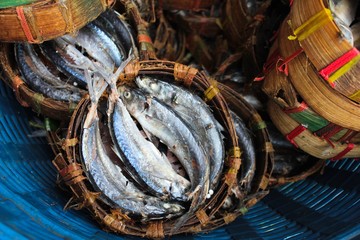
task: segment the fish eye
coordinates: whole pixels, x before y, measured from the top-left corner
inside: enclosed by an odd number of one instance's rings
[[[129,99],[131,97],[131,93],[129,91],[125,91],[123,94],[125,98]]]
[[[150,88],[153,90],[158,90],[158,84],[155,82],[151,82],[150,84]]]

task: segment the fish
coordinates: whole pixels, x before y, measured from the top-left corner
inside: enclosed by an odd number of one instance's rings
[[[275,152],[274,165],[272,171],[272,177],[278,178],[285,177],[291,177],[295,176],[299,174],[311,167],[315,160],[308,157],[310,156],[305,153],[298,152],[295,148],[291,150],[290,149],[287,151]]]
[[[33,70],[46,82],[54,86],[61,87],[59,86],[64,86],[64,82],[60,80],[60,78],[54,75],[44,63],[40,58],[38,53],[35,49],[33,44],[24,43],[20,43],[24,45],[24,49],[27,55],[30,59],[33,65]],[[70,85],[66,84],[66,87],[73,87]]]
[[[80,88],[86,89],[87,85],[86,77],[81,69],[88,68],[92,65],[91,62],[96,62],[102,66],[102,68],[111,73],[115,70],[115,67],[119,67],[124,57],[124,50],[113,42],[111,37],[102,29],[93,23],[90,23],[80,30],[75,37],[71,35],[67,35],[45,42],[40,45],[41,49],[47,57],[58,69],[60,71],[68,77],[67,81],[71,84]]]
[[[225,152],[224,147],[223,138],[221,133],[222,127],[216,120],[208,107],[199,97],[184,89],[175,85],[149,77],[143,76],[145,77],[137,77],[135,81],[138,87],[147,93],[159,100],[162,101],[170,107],[190,126],[192,126],[194,132],[200,136],[199,140],[205,151],[208,157],[210,165],[210,189],[214,191],[220,178],[222,172]]]
[[[94,21],[92,23],[100,28],[105,30],[105,31],[110,37],[113,42],[124,52],[126,52],[126,49],[131,49],[132,47],[135,51],[137,50],[134,46],[136,45],[134,39],[135,35],[134,31],[129,24],[121,20],[122,16],[117,12],[112,9],[109,9],[103,13]],[[138,55],[138,52],[134,52],[135,55]]]
[[[124,87],[119,88],[120,95],[129,110],[142,126],[146,130],[157,136],[171,149],[174,154],[178,156],[180,162],[183,163],[185,169],[187,169],[189,164],[189,158],[195,171],[193,171],[194,176],[191,177],[191,192],[188,199],[192,199],[190,209],[179,218],[177,220],[174,226],[174,230],[175,230],[182,226],[197,210],[201,205],[205,203],[206,198],[210,197],[209,166],[209,161],[202,149],[198,144],[199,139],[193,136],[192,131],[175,112],[171,111],[165,104],[162,104],[154,97],[147,100],[145,98],[137,99],[137,97],[141,97],[140,93],[134,94],[135,91],[130,91]],[[183,152],[187,147],[190,154],[190,156],[186,156]],[[130,106],[129,103],[135,103]],[[172,134],[169,136],[166,134]]]
[[[186,179],[175,172],[166,158],[153,144],[145,139],[131,117],[124,104],[120,98],[113,99],[109,97],[108,106],[108,116],[109,122],[108,124],[115,147],[123,160],[129,171],[138,176],[137,181],[142,183],[148,186],[148,192],[155,196],[180,201],[187,201],[187,193],[191,183]]]
[[[83,129],[81,149],[82,156],[82,160],[87,170],[86,172],[89,178],[96,189],[101,192],[103,201],[114,207],[120,207],[124,212],[133,214],[142,217],[142,220],[149,220],[161,218],[169,218],[180,214],[184,208],[180,205],[176,203],[165,202],[160,199],[145,194],[134,186],[133,183],[124,176],[120,167],[113,164],[113,163],[106,154],[100,134],[98,119],[92,122],[91,127]]]
[[[62,41],[61,37],[54,40],[44,42],[44,43],[40,44],[40,48],[43,53],[43,55],[47,57],[56,67],[62,73],[67,76],[66,83],[68,83],[82,89],[86,89],[87,85],[87,81],[82,72],[78,69],[72,67],[71,65],[75,64],[74,62],[70,62],[70,60],[66,60],[62,55],[66,55],[66,51],[69,47],[70,44],[63,40]]]
[[[352,24],[356,17],[357,11],[357,9],[359,5],[359,1],[357,0],[329,0],[329,7],[334,17],[342,22],[343,25],[348,27]]]
[[[355,48],[360,49],[360,22],[358,22],[354,24],[351,27],[351,29],[354,41],[354,47],[357,47]]]
[[[134,117],[144,130],[156,137],[168,147],[180,161],[188,175],[192,186],[191,191],[195,191],[199,186],[205,198],[209,187],[209,171],[210,171],[208,159],[201,145],[199,145],[199,140],[188,125],[184,122],[182,118],[166,105],[164,104],[154,97],[148,97],[139,90],[137,89],[132,89],[124,85],[119,87],[120,96],[131,116]]]
[[[103,48],[106,53],[110,55],[112,60],[113,60],[116,67],[118,67],[121,63],[124,55],[119,46],[116,45],[108,34],[96,25],[90,22],[87,26],[90,30],[103,44]]]
[[[96,35],[92,33],[88,26],[86,26],[80,30],[76,36],[68,35],[63,36],[63,39],[74,46],[77,46],[84,50],[89,57],[93,59],[100,64],[104,68],[112,72],[115,67],[115,64],[120,65],[115,63],[111,56],[106,50],[103,43],[101,41]]]
[[[20,72],[23,77],[24,81],[28,84],[33,91],[40,93],[47,97],[61,101],[72,102],[79,102],[82,96],[82,95],[77,89],[71,88],[58,88],[58,85],[55,86],[48,82],[39,76],[38,71],[39,71],[33,63],[31,57],[29,57],[25,48],[25,44],[19,43],[15,45],[15,56]],[[57,81],[55,78],[53,81]]]
[[[241,160],[242,158],[241,171],[240,186],[243,186],[246,191],[251,191],[251,186],[252,180],[254,176],[256,168],[256,156],[255,149],[251,134],[249,130],[246,126],[242,119],[234,112],[230,111],[231,116],[234,123],[236,133],[241,151]]]

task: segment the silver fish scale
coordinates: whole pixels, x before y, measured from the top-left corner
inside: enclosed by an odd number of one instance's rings
[[[199,138],[203,147],[208,155],[211,167],[210,172],[210,177],[211,189],[215,188],[221,174],[223,166],[223,161],[225,152],[224,147],[223,138],[221,133],[222,127],[214,117],[209,108],[199,97],[180,87],[149,77],[136,77],[136,83],[141,89],[155,97],[169,106],[187,122],[200,137]]]
[[[113,206],[117,205],[124,210],[146,217],[153,218],[157,218],[163,216],[179,214],[183,208],[179,204],[166,203],[157,198],[146,195],[139,190],[130,182],[126,178],[120,171],[112,172],[110,167],[115,167],[107,156],[101,144],[100,134],[98,126],[98,122],[97,120],[93,122],[89,128],[83,130],[82,143],[82,151],[83,161],[87,168],[86,172],[94,187],[96,189],[102,192],[104,201]]]
[[[159,151],[153,144],[146,140],[145,140],[120,99],[118,99],[115,104],[114,112],[110,118],[112,121],[109,125],[114,134],[114,138],[115,145],[118,149],[119,153],[124,155],[124,161],[129,168],[130,171],[135,173],[149,188],[152,193],[158,196],[165,196],[169,194],[171,198],[182,201],[187,201],[186,193],[190,184],[189,181],[179,175],[167,164],[162,164],[166,161]]]
[[[130,89],[125,87],[120,87],[121,91],[125,93],[120,95],[123,100],[125,105],[130,113],[140,124],[142,128],[159,138],[162,142],[166,144],[171,151],[176,155],[184,167],[190,178],[193,191],[197,186],[201,186],[204,190],[208,189],[209,175],[209,166],[208,159],[201,145],[189,126],[173,111],[166,105],[161,103],[155,98],[148,98],[139,91]],[[127,98],[123,94],[130,94],[131,97]]]

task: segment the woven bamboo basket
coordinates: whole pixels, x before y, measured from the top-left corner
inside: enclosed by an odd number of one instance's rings
[[[327,119],[318,112],[298,93],[292,78],[297,77],[298,86],[302,87],[299,80],[303,77],[289,64],[295,62],[300,56],[300,55],[288,62],[288,69],[281,66],[283,58],[279,57],[279,44],[280,38],[274,44],[269,55],[268,61],[265,65],[265,79],[262,86],[262,90],[267,94],[271,102],[269,109],[269,114],[277,128],[292,142],[302,150],[318,158],[325,159],[329,157],[336,159],[340,159],[349,154],[354,157],[358,154],[356,149],[359,142],[359,135],[357,130],[339,125]],[[289,129],[290,124],[286,123],[287,119],[295,124]],[[301,139],[305,141],[300,144],[296,143]],[[331,151],[331,156],[327,156],[327,151]],[[341,120],[341,115],[337,115],[337,119]],[[274,114],[275,109],[274,104],[278,105]],[[281,110],[281,115],[276,115]],[[306,134],[302,137],[300,137],[302,133]],[[340,105],[336,108],[341,109]],[[312,70],[306,70],[307,73]],[[283,71],[289,71],[287,74]],[[281,119],[281,124],[279,122],[280,117]],[[285,126],[280,125],[286,124]]]
[[[324,81],[311,62],[309,62],[307,54],[303,50],[297,41],[292,41],[287,39],[287,36],[291,35],[291,28],[285,23],[283,23],[279,35],[278,49],[280,58],[277,62],[277,70],[288,76],[295,89],[303,99],[314,111],[327,120],[342,127],[358,131],[360,130],[360,123],[358,120],[360,116],[360,111],[359,104],[353,101],[337,91],[330,86]]]
[[[17,68],[14,57],[14,45],[7,43],[2,43],[0,46],[0,65],[2,69],[4,77],[2,79],[5,83],[13,89],[16,97],[19,103],[24,107],[30,107],[37,113],[55,119],[62,120],[71,118],[72,112],[76,108],[76,103],[65,102],[53,100],[53,99],[44,97],[43,95],[35,92],[29,88],[22,78]]]
[[[172,231],[177,219],[155,220],[144,222],[140,222],[123,213],[118,209],[112,209],[99,199],[98,196],[90,186],[81,166],[79,158],[79,141],[73,141],[81,138],[81,124],[89,106],[89,98],[85,97],[79,104],[71,119],[67,133],[66,139],[62,142],[61,147],[53,147],[58,157],[53,161],[59,172],[62,182],[69,187],[73,194],[72,203],[78,209],[85,207],[106,230],[124,234],[153,238],[162,238],[170,235],[184,233],[196,233],[210,230],[231,222],[235,220],[237,216],[242,215],[247,208],[253,205],[265,195],[267,191],[258,192],[259,185],[255,187],[253,193],[241,199],[235,198],[232,188],[238,181],[238,172],[241,166],[238,143],[234,128],[226,102],[222,94],[215,90],[214,94],[206,95],[217,119],[225,126],[228,141],[227,150],[236,149],[228,153],[221,181],[212,198],[206,200],[187,223],[174,232]],[[176,63],[156,60],[136,61],[129,63],[120,77],[120,83],[130,83],[137,75],[155,76],[171,80],[186,87],[190,87],[204,93],[209,93],[209,89],[217,89],[209,79],[196,69]],[[221,208],[228,196],[236,200],[232,208],[226,210]],[[260,166],[257,175],[262,180],[264,170],[266,163],[260,161]],[[60,143],[54,134],[51,141],[55,145]],[[269,154],[268,150],[263,150],[263,154]],[[267,182],[261,186],[266,189]]]
[[[252,1],[238,0],[234,1],[230,0],[227,0],[224,5],[222,21],[222,25],[223,31],[225,36],[228,41],[229,47],[234,51],[238,51],[242,49],[244,44],[253,33],[254,29],[264,18],[264,14],[269,5],[271,1],[265,1],[259,5],[256,1]]]
[[[284,113],[300,124],[306,126],[308,130],[312,132],[316,135],[331,142],[338,142],[345,143],[343,142],[359,143],[359,136],[358,132],[351,129],[348,129],[333,123],[327,120],[312,109],[310,105],[306,103],[296,91],[289,79],[292,76],[288,76],[278,71],[274,66],[266,73],[266,78],[262,86],[263,91],[274,101],[280,106]],[[275,50],[278,46],[275,44],[272,49],[270,55],[274,56]]]
[[[268,183],[271,176],[272,170],[274,163],[274,149],[270,139],[266,124],[262,118],[252,106],[244,100],[242,96],[236,91],[224,84],[218,82],[218,86],[227,102],[229,108],[241,117],[247,125],[251,132],[253,136],[254,145],[256,146],[256,170],[255,175],[253,181],[253,191],[266,190],[268,187]]]
[[[272,169],[277,168],[277,164],[282,164],[277,161],[277,154],[286,154],[288,159],[289,164],[288,167],[292,167],[291,161],[296,162],[296,158],[301,154],[296,148],[285,149],[281,149],[275,145],[272,144],[265,122],[253,107],[244,100],[241,95],[228,86],[219,83],[219,88],[224,96],[229,105],[230,109],[235,111],[246,121],[248,121],[248,125],[252,130],[256,146],[263,146],[261,147],[257,147],[256,164],[256,171],[259,177],[255,176],[252,184],[259,184],[261,189],[274,188],[286,183],[294,182],[302,180],[320,171],[323,167],[325,163],[323,160],[309,156],[306,162],[289,173],[274,174]]]
[[[344,37],[339,27],[336,23],[334,17],[334,13],[329,8],[328,0],[318,0],[314,1],[310,0],[300,1],[298,0],[293,2],[289,16],[288,23],[292,30],[291,32],[283,32],[282,37],[284,40],[288,38],[292,41],[298,42],[300,47],[302,48],[314,69],[329,86],[343,95],[356,102],[360,102],[360,82],[357,80],[360,73],[360,55],[358,49]]]
[[[24,5],[2,9],[0,9],[0,25],[2,26],[2,30],[0,33],[0,41],[9,42],[26,41],[32,43],[38,43],[58,37],[68,33],[74,33],[79,29],[97,17],[109,6],[115,1],[111,0],[84,0],[62,1],[45,0],[41,1],[37,1]]]
[[[12,7],[16,7],[19,6],[33,3],[39,0],[3,0],[5,1],[1,1],[0,5],[0,9],[8,8]]]
[[[2,43],[0,46],[0,52],[1,58],[0,63],[4,73],[4,80],[8,85],[14,89],[18,100],[22,106],[31,107],[36,113],[44,115],[44,116],[59,120],[69,120],[70,117],[77,104],[77,102],[55,100],[45,96],[44,95],[33,90],[31,88],[24,80],[20,73],[14,57],[14,45],[10,43]],[[138,55],[132,35],[131,36],[131,31],[126,23],[122,21],[122,24],[117,24],[117,33],[121,39],[122,47],[127,51],[132,47],[135,55]],[[83,96],[87,90],[81,90]]]
[[[160,59],[172,61],[181,63],[185,57],[186,49],[186,36],[185,32],[180,29],[175,30],[173,26],[167,19],[164,15],[163,11],[159,9],[157,18],[158,20],[153,26],[149,27],[152,28],[156,27],[156,28],[151,35],[153,36],[154,47],[156,52],[156,56]]]
[[[325,139],[316,136],[304,126],[300,124],[294,120],[283,111],[279,105],[274,102],[270,100],[268,107],[268,112],[271,119],[274,124],[280,132],[284,135],[296,146],[305,152],[320,159],[328,159],[337,160],[349,157],[354,158],[359,157],[360,151],[359,144],[350,143],[330,142]]]

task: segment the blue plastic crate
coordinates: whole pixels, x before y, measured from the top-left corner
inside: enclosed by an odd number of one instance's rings
[[[56,187],[56,171],[51,162],[53,156],[49,146],[43,139],[26,137],[31,133],[29,121],[33,115],[30,111],[23,108],[17,103],[11,90],[0,81],[0,239],[135,239],[131,237],[119,236],[102,231],[97,224],[86,211],[77,211],[73,210],[63,211],[63,208],[70,196]],[[348,159],[341,161],[328,163],[323,175],[311,177],[307,180],[285,185],[271,192],[267,197],[253,207],[248,213],[231,224],[208,233],[191,236],[176,236],[171,239],[311,239],[360,239],[360,166],[359,161]]]

